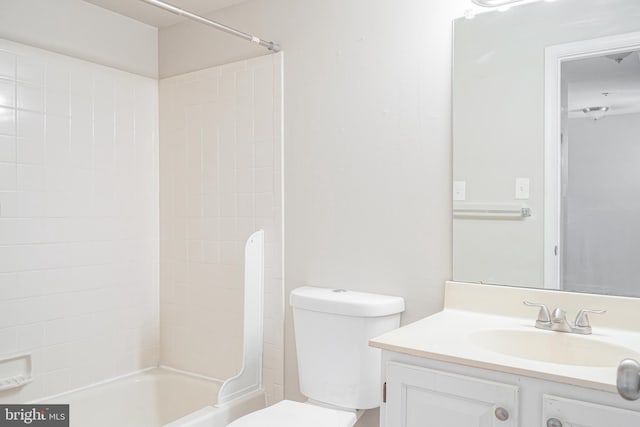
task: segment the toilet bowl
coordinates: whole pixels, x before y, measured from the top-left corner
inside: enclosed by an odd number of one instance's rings
[[[300,385],[300,391],[311,400],[305,403],[286,400],[242,417],[231,423],[227,427],[352,427],[364,410],[378,407],[381,387],[379,350],[368,346],[368,340],[398,327],[401,313],[404,309],[404,300],[399,297],[356,292],[339,289],[300,287],[290,293],[290,303],[292,307]]]
[[[229,424],[228,427],[352,427],[356,422],[357,418],[355,413],[322,407],[307,403],[284,400],[274,405],[247,415]]]

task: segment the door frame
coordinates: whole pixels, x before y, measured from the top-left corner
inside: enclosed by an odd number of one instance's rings
[[[633,50],[640,50],[640,32],[632,32],[623,34],[575,42],[545,47],[545,93],[544,98],[545,116],[544,173],[544,244],[543,250],[544,266],[544,289],[561,289],[562,262],[561,257],[562,252],[561,229],[561,160],[562,118],[561,96],[562,92],[561,69],[562,63],[566,61],[608,55]]]

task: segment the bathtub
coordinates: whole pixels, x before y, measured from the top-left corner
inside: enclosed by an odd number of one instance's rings
[[[47,399],[46,403],[70,404],[70,427],[223,427],[238,417],[265,407],[265,392],[260,390],[253,392],[222,405],[217,405],[216,400],[222,383],[163,368],[155,368],[77,391],[60,395],[52,399]]]
[[[212,380],[164,367],[154,368],[33,403],[70,404],[70,427],[224,427],[232,421],[242,416],[265,407],[266,397],[262,383],[264,273],[264,230],[258,230],[249,237],[245,246],[245,276],[243,354],[242,369],[237,375],[222,382]]]
[[[222,382],[212,380],[164,367],[154,368],[99,384],[31,403],[70,404],[70,427],[224,427],[235,419],[266,406],[266,397],[262,383],[264,274],[264,230],[258,230],[249,237],[245,246],[245,275],[243,352],[242,369],[237,375]]]

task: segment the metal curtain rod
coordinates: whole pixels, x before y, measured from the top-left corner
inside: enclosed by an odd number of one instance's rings
[[[277,43],[263,40],[258,37],[235,29],[203,17],[160,0],[139,0],[175,14],[181,16],[185,17],[241,38],[260,45],[274,52],[279,52],[281,49]]]

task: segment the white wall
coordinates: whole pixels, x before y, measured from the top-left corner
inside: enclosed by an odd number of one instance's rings
[[[364,1],[256,0],[216,13],[211,17],[281,43],[284,49],[285,189],[285,298],[293,288],[303,285],[346,288],[404,296],[407,303],[405,323],[436,311],[442,307],[444,280],[451,276],[451,236],[450,51],[451,19],[461,15],[468,1],[427,2],[415,0],[400,2]],[[160,75],[168,76],[266,52],[253,45],[187,22],[160,31]],[[300,399],[290,312],[287,308],[285,368],[285,396]],[[377,425],[374,411],[360,425]]]
[[[555,2],[538,2],[512,8],[506,12],[493,12],[480,15],[471,20],[461,19],[456,22],[454,70],[453,175],[454,181],[466,181],[467,202],[486,203],[506,203],[521,202],[515,199],[515,179],[522,176],[530,179],[530,198],[524,202],[532,209],[532,217],[519,221],[502,221],[455,219],[454,224],[454,259],[453,279],[462,281],[543,287],[544,149],[544,49],[550,46],[629,32],[640,31],[640,4],[634,0],[564,0]]]
[[[158,60],[157,53],[157,32],[156,28],[106,10],[80,0],[0,0],[0,37],[26,44],[150,77],[157,77]]]
[[[19,389],[4,393],[1,400],[7,402],[27,401],[76,388],[154,365],[157,361],[157,185],[157,82],[153,80],[0,39],[0,227],[0,357],[18,353],[31,353],[33,357],[34,382]]]
[[[282,222],[281,123],[282,91],[282,53],[239,62],[160,80],[160,172],[161,274],[160,278],[161,304],[161,364],[215,378],[225,380],[237,374],[242,367],[244,246],[247,239],[257,229],[265,229],[265,323],[264,381],[269,402],[281,401],[283,390],[283,347]]]
[[[441,309],[444,280],[451,277],[450,160],[450,50],[451,18],[461,15],[469,0],[426,2],[414,0],[403,2],[332,1],[321,3],[296,0],[253,1],[216,13],[213,17],[281,43],[285,51],[285,140],[286,292],[303,284],[340,287],[405,296],[407,302],[406,323]],[[160,31],[160,73],[164,78],[266,53],[262,49],[190,22]],[[101,33],[99,24],[67,38],[66,29],[54,28],[37,41],[65,39],[70,46],[88,37],[97,52],[114,52],[94,43],[105,38],[135,46],[138,39],[128,34]],[[1,3],[4,17],[33,13],[41,21],[37,28],[48,28],[47,15],[64,21],[72,12],[57,16],[50,1],[7,2]],[[299,398],[292,326],[287,315],[285,393],[290,398]],[[22,37],[26,43],[32,31],[15,28],[8,37]],[[375,411],[363,419],[359,425],[377,425]],[[79,51],[88,56],[91,49],[85,45]],[[130,57],[148,58],[143,51]],[[15,25],[7,17],[2,26]],[[92,40],[91,31],[98,31],[99,36]]]
[[[564,286],[569,290],[632,296],[637,295],[637,283],[632,279],[640,276],[640,265],[637,261],[639,253],[640,229],[636,226],[640,212],[640,201],[637,196],[640,192],[640,147],[638,143],[640,132],[640,114],[609,115],[598,122],[588,119],[569,119],[569,151],[568,164],[566,240],[564,244],[565,256],[563,266]]]

